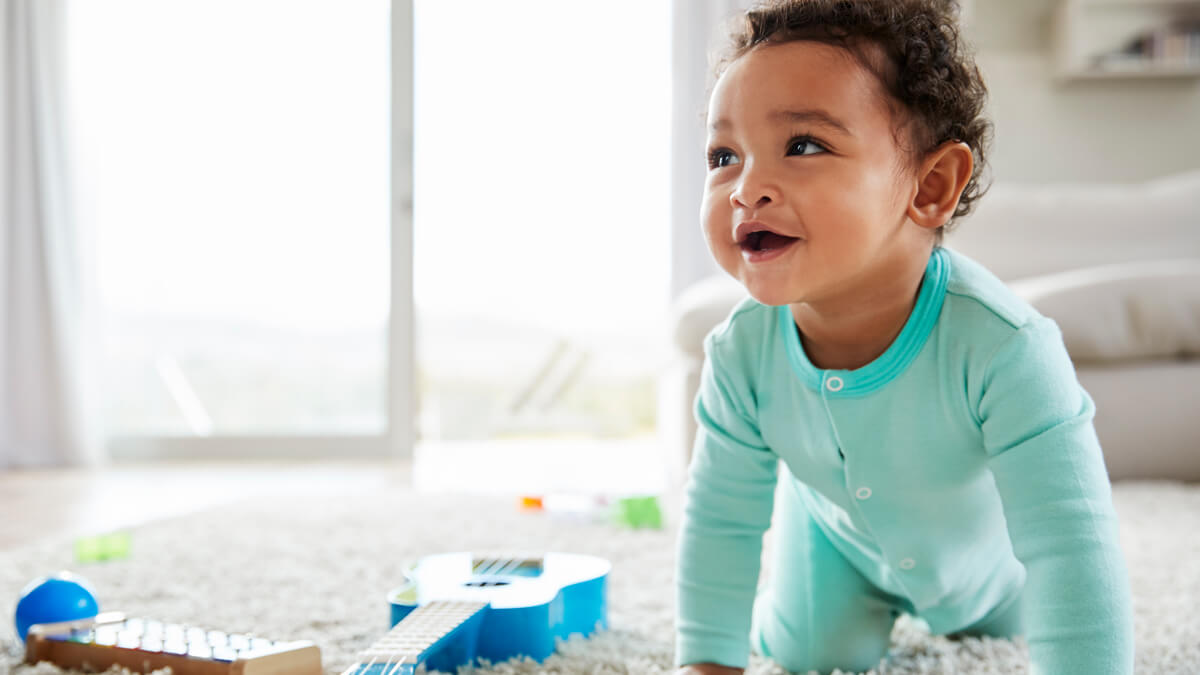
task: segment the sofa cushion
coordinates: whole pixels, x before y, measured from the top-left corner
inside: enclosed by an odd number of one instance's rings
[[[703,340],[708,333],[725,319],[736,305],[749,294],[738,281],[725,274],[709,276],[687,288],[671,305],[669,321],[674,342],[681,352],[694,359],[704,359]]]
[[[1200,258],[1200,169],[1138,183],[1077,183],[1031,184],[997,183],[979,200],[974,212],[954,228],[946,238],[946,245],[973,258],[1006,281],[1075,269],[1127,262],[1179,258]]]
[[[1011,284],[1013,290],[1058,324],[1071,357],[1077,363],[1138,359],[1200,357],[1200,259],[1139,262],[1085,268],[1020,280]]]
[[[1111,479],[1160,479],[1200,481],[1200,452],[1196,401],[1200,399],[1200,359],[1185,361],[1138,361],[1095,363],[1077,369],[1079,381],[1095,402],[1096,412],[1094,422]]]

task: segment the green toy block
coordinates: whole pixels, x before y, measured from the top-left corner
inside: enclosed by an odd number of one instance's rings
[[[82,563],[99,562],[128,558],[130,554],[131,544],[131,538],[128,532],[116,532],[98,535],[82,537],[75,540],[75,556],[77,561]]]
[[[614,521],[620,525],[637,529],[645,528],[656,529],[661,529],[663,525],[661,511],[657,497],[649,496],[645,497],[637,497],[623,498],[616,501],[613,510]]]

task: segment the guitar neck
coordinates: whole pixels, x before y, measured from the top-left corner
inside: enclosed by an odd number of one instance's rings
[[[472,617],[487,609],[487,603],[455,601],[437,601],[423,605],[414,610],[374,644],[359,654],[357,662],[341,675],[410,675],[423,660],[443,643],[453,638]]]

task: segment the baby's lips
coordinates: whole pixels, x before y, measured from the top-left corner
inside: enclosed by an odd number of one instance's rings
[[[780,228],[774,227],[758,220],[749,220],[738,224],[734,230],[734,237],[736,244],[743,245],[753,232],[768,232],[777,235],[792,238],[799,238],[786,233]]]
[[[734,229],[734,239],[739,245],[744,244],[751,234],[758,231],[774,231],[769,226],[762,222],[753,220],[740,222]]]

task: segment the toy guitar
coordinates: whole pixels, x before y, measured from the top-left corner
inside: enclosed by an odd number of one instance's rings
[[[499,663],[515,656],[529,656],[540,662],[554,652],[556,639],[565,639],[574,632],[588,637],[594,630],[606,628],[606,580],[612,564],[594,556],[554,553],[531,557],[481,557],[466,553],[452,553],[425,557],[408,573],[406,583],[388,594],[393,629],[364,652],[342,675],[413,675],[418,664],[424,663],[428,669],[455,672],[458,666],[472,663],[480,658]]]

